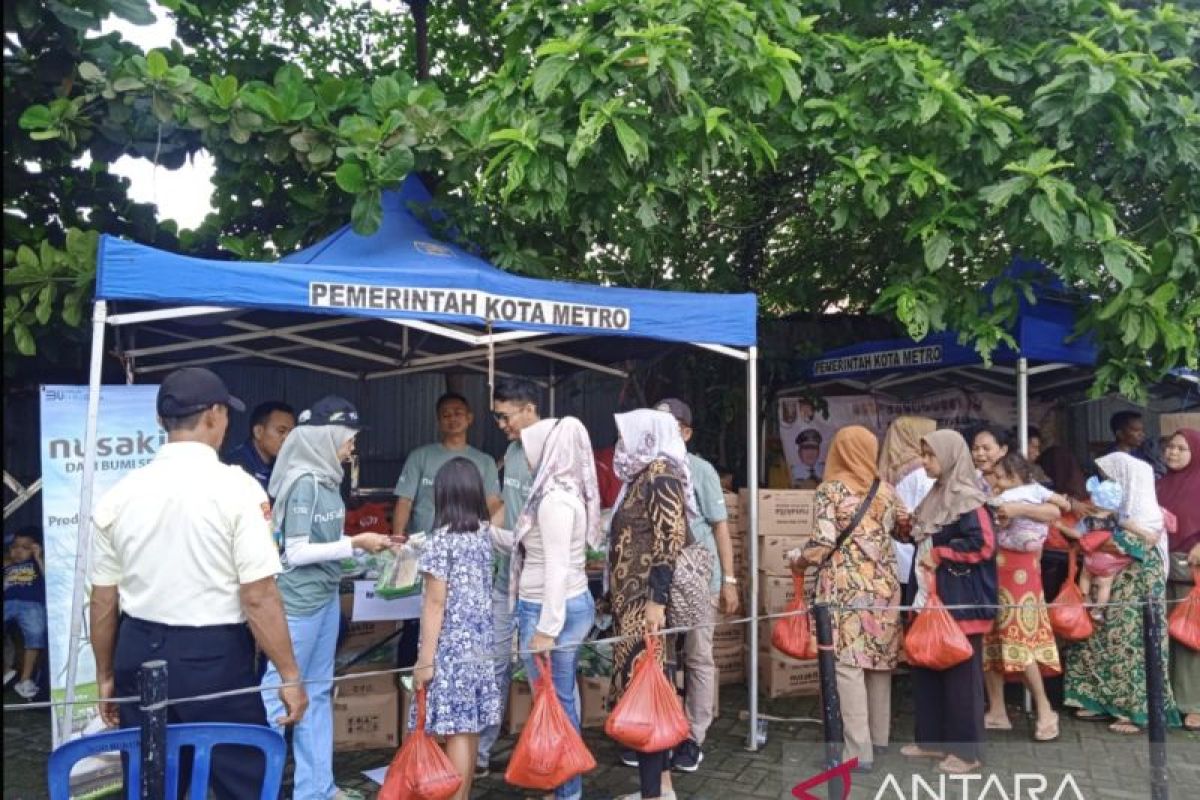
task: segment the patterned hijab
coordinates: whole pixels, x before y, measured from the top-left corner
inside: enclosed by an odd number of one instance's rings
[[[946,429],[935,431],[923,437],[922,441],[932,450],[941,467],[941,474],[929,492],[914,511],[913,536],[917,541],[923,540],[962,515],[983,505],[987,495],[979,488],[975,468],[967,443],[958,432]]]
[[[338,452],[345,443],[357,435],[357,430],[341,425],[299,425],[288,434],[276,460],[269,484],[269,494],[276,499],[284,498],[294,483],[304,475],[314,475],[320,484],[335,488],[340,486],[344,473],[343,465],[338,458]]]
[[[836,433],[830,446],[823,477],[824,481],[840,481],[856,494],[863,495],[875,479],[879,477],[876,465],[878,453],[878,438],[864,426],[853,425],[841,428]]]
[[[893,420],[887,429],[879,456],[878,470],[880,478],[894,485],[920,466],[920,445],[922,437],[936,431],[936,422],[930,418],[915,416],[900,416]]]
[[[614,415],[620,437],[614,452],[613,462],[614,472],[623,483],[620,494],[613,508],[620,508],[630,483],[655,460],[662,458],[670,463],[682,480],[689,518],[695,518],[699,516],[695,498],[686,447],[679,430],[679,423],[671,413],[649,409],[639,409]]]
[[[588,546],[595,550],[601,549],[604,543],[604,536],[601,530],[600,498],[591,443],[587,430],[577,418],[566,417],[559,419],[544,419],[521,430],[521,440],[523,448],[534,474],[530,495],[517,520],[514,540],[519,541],[533,528],[541,502],[550,489],[562,489],[580,499],[586,513],[586,538]]]
[[[1147,463],[1124,452],[1116,451],[1096,459],[1095,463],[1106,477],[1121,485],[1123,496],[1119,513],[1121,520],[1131,520],[1141,527],[1160,534],[1157,545],[1164,569],[1169,569],[1168,538],[1166,534],[1164,520],[1157,498],[1153,468]]]
[[[1185,550],[1195,541],[1200,539],[1200,431],[1189,428],[1181,428],[1171,437],[1180,436],[1187,441],[1191,454],[1191,461],[1181,470],[1168,470],[1167,474],[1159,480],[1156,486],[1158,501],[1160,505],[1173,513],[1177,519],[1177,532],[1172,538],[1171,550],[1177,552]]]

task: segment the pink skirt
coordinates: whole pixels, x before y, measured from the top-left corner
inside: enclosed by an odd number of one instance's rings
[[[1095,552],[1084,555],[1084,568],[1090,574],[1097,577],[1110,577],[1114,576],[1131,563],[1133,559],[1129,556],[1117,555],[1105,552]]]

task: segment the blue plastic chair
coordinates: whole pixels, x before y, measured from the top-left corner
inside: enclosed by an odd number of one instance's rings
[[[276,800],[281,786],[286,756],[286,742],[279,733],[267,727],[251,725],[220,723],[169,724],[167,731],[166,798],[178,797],[181,751],[185,747],[193,748],[190,798],[202,800],[207,797],[211,765],[212,749],[217,746],[234,745],[253,747],[263,752],[265,760],[264,782],[259,800]],[[128,755],[127,784],[124,789],[127,800],[136,800],[140,793],[140,729],[126,728],[83,737],[67,742],[52,752],[47,764],[50,800],[69,800],[69,777],[73,766],[83,758],[116,751]]]

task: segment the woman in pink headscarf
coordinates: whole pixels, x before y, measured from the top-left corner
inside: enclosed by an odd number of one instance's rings
[[[1192,568],[1200,567],[1200,431],[1184,427],[1171,436],[1162,450],[1168,473],[1156,483],[1157,502],[1176,517],[1175,531],[1169,534],[1169,581],[1167,589],[1169,601],[1181,599],[1191,591],[1193,582]],[[1200,730],[1200,653],[1172,640],[1170,654],[1170,679],[1181,714],[1185,715],[1183,725],[1190,730]]]

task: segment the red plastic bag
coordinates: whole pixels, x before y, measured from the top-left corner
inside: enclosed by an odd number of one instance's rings
[[[1094,623],[1084,604],[1085,599],[1076,581],[1077,569],[1077,551],[1073,546],[1068,552],[1068,574],[1065,582],[1048,610],[1049,619],[1054,633],[1064,640],[1073,642],[1085,640],[1094,633]]]
[[[1193,567],[1192,572],[1195,584],[1186,598],[1170,613],[1168,629],[1170,635],[1182,644],[1194,650],[1200,651],[1200,568]]]
[[[1079,540],[1079,545],[1084,552],[1090,554],[1095,552],[1101,548],[1104,544],[1112,540],[1113,535],[1111,530],[1095,530],[1082,535]]]
[[[619,743],[636,751],[651,753],[672,749],[688,737],[690,728],[676,691],[667,679],[659,662],[658,655],[661,644],[657,637],[647,634],[645,638],[645,650],[637,664],[633,668],[631,677],[623,695],[608,717],[605,726],[606,734]]]
[[[425,732],[426,704],[427,687],[423,687],[416,692],[416,725],[397,753],[388,769],[378,800],[447,800],[457,792],[463,779],[455,770],[452,763],[434,740]]]
[[[524,788],[545,791],[553,790],[575,777],[595,768],[596,762],[560,703],[555,690],[549,657],[539,654],[537,658],[539,674],[535,682],[532,708],[527,722],[521,733],[505,773],[505,780],[510,784]]]
[[[785,609],[791,615],[777,619],[772,628],[771,642],[772,646],[786,655],[798,659],[815,659],[817,655],[817,640],[812,634],[808,612],[804,597],[804,580],[802,576],[793,575],[795,598]]]
[[[971,658],[973,654],[973,647],[957,623],[938,598],[935,577],[930,573],[928,598],[924,608],[920,610],[904,638],[904,647],[910,664],[938,671],[949,669]]]

